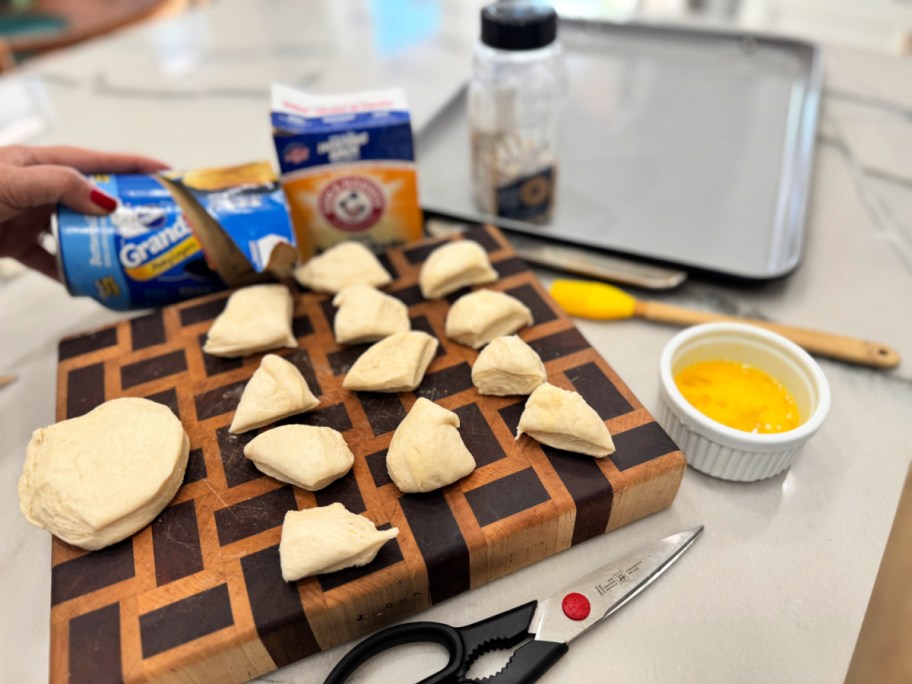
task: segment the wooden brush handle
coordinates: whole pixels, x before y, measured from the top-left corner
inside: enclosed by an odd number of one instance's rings
[[[900,357],[896,350],[884,344],[841,335],[733,316],[729,316],[665,304],[660,302],[638,300],[635,306],[634,315],[653,321],[687,326],[704,323],[719,322],[736,322],[752,325],[776,332],[802,347],[810,353],[856,364],[879,368],[891,368],[899,365]]]

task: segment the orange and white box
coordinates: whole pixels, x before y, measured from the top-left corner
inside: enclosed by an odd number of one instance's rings
[[[410,118],[403,91],[393,90],[337,95],[313,95],[275,84],[273,88],[272,118],[273,134],[283,182],[302,260],[345,240],[356,240],[378,249],[419,239],[422,233],[422,216],[419,204]]]

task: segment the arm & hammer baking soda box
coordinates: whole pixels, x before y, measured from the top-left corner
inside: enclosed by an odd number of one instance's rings
[[[300,259],[305,262],[314,253],[346,240],[357,240],[377,249],[418,239],[422,232],[422,216],[419,204],[410,117],[402,90],[395,90],[336,95],[313,95],[275,84],[273,88],[272,121],[274,139],[284,187],[296,233]]]
[[[71,295],[92,297],[109,308],[125,310],[161,306],[228,288],[289,277],[297,252],[284,196],[269,162],[258,162],[239,166],[150,175],[98,175],[91,177],[101,190],[118,199],[118,208],[108,216],[90,216],[59,206],[52,224],[57,239],[59,271]]]

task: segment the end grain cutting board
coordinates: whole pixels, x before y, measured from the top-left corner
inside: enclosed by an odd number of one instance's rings
[[[580,392],[608,424],[618,451],[601,461],[542,446],[526,436],[513,441],[524,398],[479,396],[469,376],[477,352],[444,337],[444,320],[450,304],[462,291],[441,302],[424,302],[416,282],[421,264],[440,239],[389,251],[381,260],[396,279],[386,290],[409,305],[413,328],[427,331],[440,341],[439,352],[417,392],[391,395],[343,391],[343,375],[365,347],[341,348],[333,341],[331,297],[307,292],[296,295],[293,326],[301,348],[278,351],[301,369],[321,403],[315,411],[281,421],[330,426],[342,432],[356,457],[352,472],[319,493],[303,491],[263,475],[244,458],[242,448],[256,433],[232,436],[227,429],[245,383],[258,366],[261,356],[228,360],[205,355],[200,349],[213,319],[223,308],[227,293],[191,301],[60,342],[57,418],[80,416],[109,398],[143,396],[168,405],[180,418],[192,441],[185,483],[159,518],[132,538],[91,554],[53,539],[51,677],[53,682],[243,681],[358,636],[671,505],[685,468],[684,456],[613,371],[558,308],[496,229],[478,226],[468,236],[484,246],[501,278],[491,287],[519,298],[532,310],[536,323],[519,334],[542,356],[551,383]],[[286,584],[280,574],[278,546],[284,512],[339,501],[383,527],[393,525],[401,531],[369,565]],[[387,477],[384,456],[394,430],[419,395],[458,413],[461,435],[479,465],[470,476],[436,493],[403,496]]]

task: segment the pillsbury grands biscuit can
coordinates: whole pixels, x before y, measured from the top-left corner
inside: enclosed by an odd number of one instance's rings
[[[202,170],[166,177],[147,175],[96,175],[92,179],[102,191],[118,199],[118,208],[108,216],[88,216],[60,206],[52,224],[57,240],[60,275],[73,296],[89,296],[109,308],[123,310],[157,307],[268,278],[280,244],[294,256],[295,243],[282,191],[268,164],[260,163],[225,169]]]

